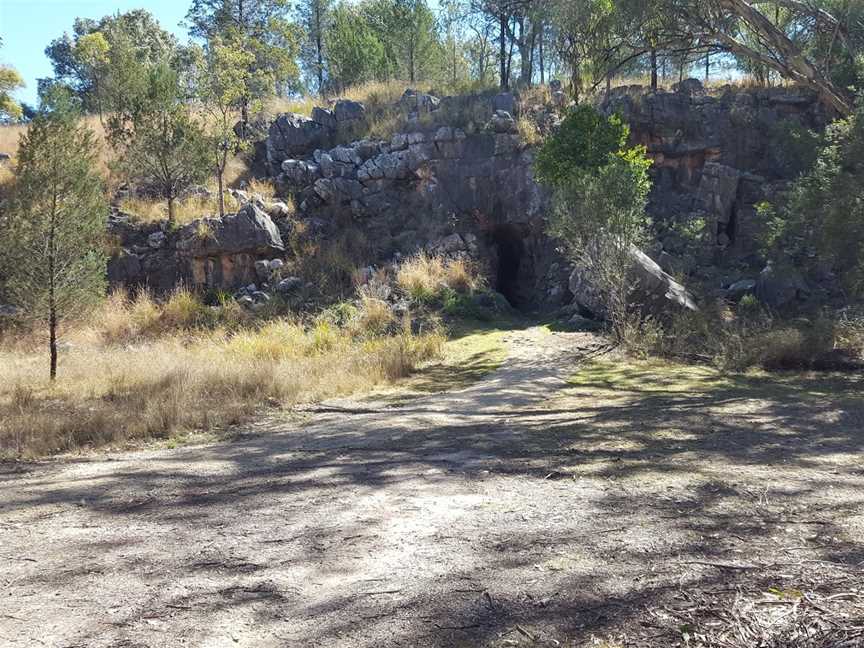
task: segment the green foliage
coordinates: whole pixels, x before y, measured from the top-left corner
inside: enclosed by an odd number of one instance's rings
[[[254,110],[259,102],[253,97],[253,80],[256,74],[254,65],[255,59],[254,55],[242,47],[242,43],[237,39],[230,40],[217,36],[212,39],[203,51],[197,52],[195,89],[204,111],[207,115],[206,139],[209,147],[213,169],[217,178],[219,211],[221,217],[225,214],[224,193],[224,173],[229,157],[245,147],[245,143],[238,135],[234,128],[235,114],[245,106]]]
[[[301,0],[298,4],[297,11],[299,23],[303,31],[303,37],[300,54],[305,70],[319,92],[323,92],[327,71],[326,63],[328,56],[325,46],[328,32],[332,21],[332,11],[334,0]]]
[[[217,38],[237,43],[254,58],[247,83],[251,95],[258,99],[263,99],[295,88],[299,78],[299,70],[296,63],[300,41],[300,34],[288,17],[290,5],[286,0],[193,0],[187,18],[191,34],[210,42]],[[244,122],[248,120],[248,107],[244,104],[242,108]]]
[[[26,316],[48,328],[51,352],[51,378],[56,375],[58,324],[81,314],[104,294],[106,257],[102,251],[105,221],[108,210],[100,177],[95,169],[98,157],[98,146],[92,133],[80,123],[74,105],[65,97],[53,95],[34,120],[21,142],[18,154],[18,170],[11,207],[2,234],[2,273],[6,278],[5,291]]]
[[[650,186],[648,171],[651,163],[643,147],[624,148],[629,130],[617,117],[606,118],[589,106],[580,106],[568,115],[561,129],[543,145],[537,159],[538,177],[555,189],[555,203],[548,222],[549,233],[563,241],[569,254],[595,291],[613,326],[613,331],[619,341],[632,347],[631,341],[653,332],[657,327],[633,308],[629,298],[634,289],[632,247],[641,243],[647,234],[646,204]]]
[[[12,68],[5,66],[0,66],[0,121],[11,119],[18,119],[23,115],[21,107],[12,97],[11,92],[25,85],[17,71]]]
[[[468,294],[459,292],[447,287],[443,292],[441,298],[443,313],[452,318],[485,322],[491,322],[500,318],[502,314],[510,313],[514,310],[504,296],[498,293],[487,291],[480,291]]]
[[[74,21],[72,35],[66,34],[52,41],[45,50],[53,68],[56,81],[71,88],[83,102],[85,110],[103,110],[106,99],[105,94],[110,91],[122,92],[123,88],[118,79],[110,80],[111,75],[123,70],[123,62],[115,59],[117,55],[123,56],[129,48],[134,49],[134,59],[140,63],[170,62],[177,66],[179,49],[175,38],[161,27],[156,19],[147,11],[138,9],[129,12],[113,14],[97,20],[79,18]]]
[[[339,91],[351,86],[375,79],[386,78],[386,61],[384,47],[376,34],[363,15],[356,7],[343,2],[332,11],[332,24],[325,38],[328,55],[328,78],[333,90]]]
[[[553,187],[559,188],[566,185],[583,172],[598,169],[607,163],[610,155],[623,149],[629,136],[629,127],[616,116],[606,118],[589,105],[579,105],[566,116],[555,136],[548,139],[537,154],[536,168],[537,176],[540,181]]]
[[[11,92],[24,86],[24,82],[16,70],[8,66],[0,65],[0,122],[7,120],[16,120],[21,118],[23,114],[22,108],[11,96]],[[2,46],[2,40],[0,40],[0,46]]]
[[[761,205],[759,210],[766,224],[765,247],[771,256],[782,261],[790,261],[802,267],[819,265],[823,268],[829,267],[838,273],[846,289],[855,294],[864,293],[864,103],[860,102],[856,112],[847,119],[836,122],[827,129],[824,143],[811,170],[800,177],[794,184],[782,203],[775,205]]]
[[[169,223],[174,223],[174,202],[184,189],[203,180],[212,166],[211,148],[201,126],[195,119],[189,106],[177,72],[165,63],[149,64],[125,58],[124,77],[127,91],[113,108],[107,124],[109,139],[119,154],[117,168],[139,185],[156,188],[168,203]]]
[[[769,150],[775,158],[786,177],[793,178],[811,169],[815,163],[822,140],[821,135],[806,128],[798,120],[788,119],[779,121],[771,126],[769,134]]]
[[[360,8],[366,20],[383,46],[387,68],[392,76],[404,79],[411,83],[432,78],[434,69],[441,60],[440,42],[437,34],[435,17],[425,0],[367,0]]]
[[[644,159],[644,154],[641,150],[635,149],[621,154],[609,154],[606,164],[592,171],[575,174],[567,185],[559,189],[556,202],[557,206],[550,218],[550,227],[553,234],[575,248],[587,245],[599,236],[619,240],[622,245],[637,244],[644,238],[648,223],[645,211],[650,184],[647,172],[650,162]]]
[[[627,244],[637,242],[644,233],[647,222],[645,212],[650,183],[648,172],[651,163],[643,147],[625,148],[630,129],[616,116],[606,118],[589,106],[582,105],[574,109],[565,119],[559,131],[544,143],[537,155],[537,177],[557,190],[557,207],[549,222],[553,233],[569,244],[577,246],[601,232]]]

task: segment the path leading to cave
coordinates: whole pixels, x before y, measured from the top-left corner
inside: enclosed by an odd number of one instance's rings
[[[774,453],[765,451],[766,437],[755,438],[764,406],[706,402],[698,413],[679,402],[674,407],[641,411],[583,400],[566,391],[566,380],[585,358],[603,350],[604,340],[587,333],[556,333],[534,328],[508,333],[510,356],[501,368],[469,389],[419,398],[395,407],[369,401],[337,401],[306,410],[300,419],[270,418],[231,443],[32,465],[22,472],[0,469],[0,646],[170,647],[175,646],[321,647],[574,645],[628,628],[642,608],[679,586],[702,587],[718,583],[715,563],[753,562],[777,552],[771,537],[812,532],[789,518],[818,518],[822,510],[859,511],[864,476],[845,469],[861,438],[830,433],[823,455],[800,462],[807,439],[796,423],[832,413],[788,410],[788,423],[770,415],[786,446]],[[847,539],[864,520],[852,511],[844,522],[822,519],[817,529]],[[699,437],[716,416],[737,429],[729,440]],[[778,465],[785,466],[786,495],[765,494]],[[818,554],[821,542],[796,553],[796,560]],[[861,547],[851,540],[842,546],[849,555]],[[833,493],[815,487],[830,478]]]

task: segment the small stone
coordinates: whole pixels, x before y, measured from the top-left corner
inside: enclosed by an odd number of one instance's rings
[[[255,262],[255,269],[256,275],[261,282],[266,281],[270,274],[270,268],[269,261],[265,260],[260,260]]]
[[[165,233],[161,231],[157,231],[149,235],[147,239],[148,246],[153,249],[161,249],[167,245],[167,237]]]
[[[289,277],[281,280],[276,289],[279,294],[285,295],[294,293],[301,289],[303,285],[303,281],[297,277]]]
[[[255,303],[265,303],[269,302],[271,298],[270,295],[262,291],[255,291],[251,296],[251,297]]]

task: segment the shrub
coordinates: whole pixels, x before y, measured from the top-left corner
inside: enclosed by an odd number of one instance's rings
[[[527,146],[534,146],[540,143],[542,139],[540,132],[535,123],[525,116],[521,116],[517,121],[518,133],[523,144]]]
[[[572,110],[565,119],[559,131],[545,142],[538,153],[536,165],[538,178],[555,190],[554,207],[549,219],[549,232],[563,242],[569,255],[598,291],[618,342],[623,342],[630,337],[633,327],[642,328],[633,321],[635,310],[629,300],[635,285],[631,247],[642,243],[647,232],[646,208],[650,183],[648,172],[651,163],[643,147],[624,149],[630,129],[616,117],[605,117],[589,106],[581,105]]]
[[[538,152],[536,164],[537,177],[542,182],[556,188],[567,185],[577,176],[589,170],[595,170],[608,164],[610,154],[624,150],[629,134],[629,127],[617,116],[606,118],[591,106],[584,104],[572,109],[563,121],[555,136],[548,139]]]
[[[773,205],[764,204],[760,206],[761,215],[768,222],[763,242],[768,255],[782,262],[790,262],[797,267],[816,269],[817,263],[824,270],[826,265],[837,272],[846,290],[853,294],[864,294],[864,99],[853,115],[830,126],[812,168],[795,181],[784,199]]]
[[[160,325],[166,329],[190,329],[202,325],[208,316],[208,309],[197,295],[184,286],[180,286],[171,293],[161,308]]]
[[[218,195],[202,195],[189,196],[176,201],[174,206],[175,212],[175,221],[178,226],[186,224],[206,216],[218,215]],[[167,205],[165,201],[141,197],[128,197],[120,200],[120,210],[130,215],[137,223],[158,223],[167,219]],[[240,205],[234,197],[226,193],[224,198],[227,212],[236,211]]]
[[[459,293],[470,293],[481,287],[482,281],[479,275],[469,262],[463,259],[456,259],[444,263],[444,276],[443,281],[446,286]]]

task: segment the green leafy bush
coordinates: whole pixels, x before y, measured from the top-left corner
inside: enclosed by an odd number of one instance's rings
[[[782,202],[773,205],[763,204],[758,207],[766,226],[764,244],[769,256],[806,269],[829,268],[836,272],[849,292],[860,295],[864,290],[864,101],[859,101],[857,111],[847,119],[836,122],[829,127],[812,169],[798,178]]]
[[[646,238],[648,222],[645,208],[650,187],[648,172],[651,163],[643,147],[626,148],[629,128],[617,117],[605,117],[589,106],[577,106],[565,119],[559,131],[547,140],[538,153],[536,170],[539,178],[555,190],[555,204],[549,219],[549,232],[563,242],[569,255],[597,290],[618,340],[623,343],[634,338],[633,331],[639,331],[641,317],[629,301],[635,285],[631,247],[640,243]]]
[[[558,188],[567,185],[577,176],[606,165],[611,155],[624,150],[629,133],[629,127],[616,116],[606,118],[591,106],[581,105],[574,108],[567,116],[554,136],[547,140],[537,154],[536,165],[537,178],[543,183]]]

